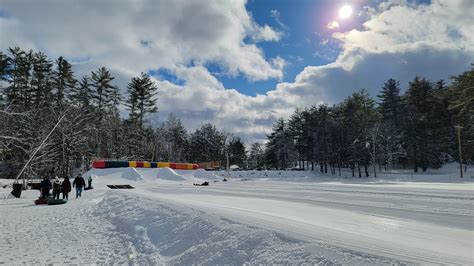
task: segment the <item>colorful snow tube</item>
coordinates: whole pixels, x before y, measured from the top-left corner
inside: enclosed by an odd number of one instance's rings
[[[98,169],[111,168],[121,168],[125,167],[144,168],[169,168],[179,170],[195,170],[199,168],[199,164],[185,163],[158,162],[136,161],[113,161],[101,160],[97,160],[92,162],[92,167]]]

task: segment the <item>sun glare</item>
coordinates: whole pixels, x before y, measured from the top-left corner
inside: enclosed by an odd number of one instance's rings
[[[350,17],[352,13],[352,7],[348,5],[345,5],[341,7],[339,11],[339,17],[342,19],[346,19]]]

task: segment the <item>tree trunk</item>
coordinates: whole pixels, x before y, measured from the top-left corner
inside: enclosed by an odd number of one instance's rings
[[[358,167],[358,171],[359,177],[360,179],[362,177],[361,172],[360,162],[357,163]]]

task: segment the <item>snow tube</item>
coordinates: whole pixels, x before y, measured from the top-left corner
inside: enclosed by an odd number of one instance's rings
[[[98,169],[111,168],[120,168],[124,167],[145,168],[169,168],[179,170],[195,170],[199,168],[199,164],[185,163],[159,162],[135,161],[115,161],[97,160],[92,162],[92,167]]]
[[[38,199],[34,201],[36,205],[41,205],[46,204],[48,203],[48,199],[42,198],[38,198]]]
[[[47,202],[48,205],[54,205],[63,204],[67,203],[67,200],[61,199],[48,199]]]

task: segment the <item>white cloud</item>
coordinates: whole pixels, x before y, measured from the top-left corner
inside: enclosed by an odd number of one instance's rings
[[[278,41],[281,39],[282,33],[278,32],[274,30],[269,26],[267,25],[262,26],[264,27],[259,27],[254,35],[253,39],[257,41]]]
[[[90,57],[92,61],[113,68],[135,72],[163,67],[169,68],[179,64],[217,62],[232,75],[242,74],[250,80],[263,80],[271,78],[281,78],[283,74],[281,69],[274,68],[261,49],[252,43],[248,44],[243,41],[248,37],[256,41],[277,41],[282,35],[267,25],[261,26],[256,23],[245,8],[246,1],[188,1],[184,0],[168,1],[137,0],[133,1],[118,0],[90,1],[76,1],[72,2],[56,0],[34,1],[23,1],[5,0],[0,7],[8,12],[9,18],[0,19],[0,34],[9,38],[1,38],[1,47],[16,46],[41,50],[52,56],[64,55],[69,58],[80,57]]]
[[[326,25],[326,28],[330,30],[336,29],[339,28],[340,25],[339,25],[338,21],[332,21]]]
[[[334,38],[340,42],[342,51],[333,63],[322,66],[308,66],[296,76],[294,82],[283,82],[263,95],[247,96],[226,87],[205,67],[206,63],[218,64],[230,75],[244,75],[250,80],[261,80],[282,77],[286,62],[282,57],[266,58],[262,50],[254,43],[244,43],[244,39],[275,41],[281,37],[275,30],[257,25],[245,8],[245,1],[165,1],[161,2],[144,0],[126,1],[94,1],[72,2],[51,1],[2,1],[11,15],[9,19],[0,18],[0,36],[9,36],[0,40],[1,48],[15,45],[42,50],[53,56],[65,55],[71,58],[90,59],[74,66],[77,71],[84,73],[102,65],[109,66],[117,77],[117,84],[126,84],[131,76],[148,69],[168,68],[181,80],[185,81],[185,85],[178,85],[162,80],[157,80],[159,87],[159,117],[165,119],[168,112],[176,113],[191,130],[204,122],[210,122],[234,132],[249,140],[263,139],[277,117],[288,117],[297,106],[308,106],[324,102],[332,104],[340,102],[354,91],[365,88],[375,96],[388,77],[400,80],[403,87],[418,74],[434,80],[441,78],[446,79],[467,69],[474,60],[474,48],[472,15],[474,7],[469,0],[435,1],[429,5],[408,5],[395,0],[369,9],[363,29],[333,34]],[[272,12],[273,17],[279,17],[279,13]]]

